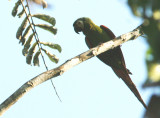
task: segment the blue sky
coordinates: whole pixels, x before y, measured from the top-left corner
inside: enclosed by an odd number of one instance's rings
[[[104,118],[108,117],[113,118],[139,118],[143,117],[144,109],[142,105],[123,82],[123,81],[116,76],[110,68],[101,62],[95,57],[71,69],[65,73],[63,75],[52,79],[62,100],[62,104],[58,99],[54,91],[50,81],[45,82],[29,92],[8,110],[1,118],[14,118],[12,117],[21,118],[35,117],[42,118],[86,118]],[[56,27],[58,28],[58,32],[56,36],[54,36],[48,32],[43,30],[37,29],[41,41],[48,41],[60,44],[62,48],[62,52],[60,55],[57,51],[53,51],[60,59],[59,63],[55,64],[49,61],[48,57],[44,57],[50,70],[64,63],[67,60],[83,52],[88,50],[84,40],[84,36],[81,32],[80,36],[73,31],[73,22],[80,17],[89,17],[98,25],[105,25],[108,27],[118,36],[130,31],[140,25],[142,21],[132,15],[125,1],[115,0],[51,0],[48,2],[52,5],[51,9],[42,10],[41,8],[32,8],[32,13],[46,13],[56,18]],[[1,38],[1,44],[0,48],[1,52],[1,59],[0,63],[1,67],[0,92],[0,102],[2,102],[23,84],[39,74],[45,71],[45,68],[42,62],[42,58],[40,61],[41,66],[39,67],[30,66],[25,63],[25,57],[22,56],[22,46],[18,44],[18,41],[15,36],[22,19],[12,17],[11,12],[15,1],[1,1],[1,20],[0,24]],[[137,40],[128,42],[122,45],[122,49],[127,67],[134,74],[130,76],[140,92],[142,97],[147,104],[151,93],[141,88],[141,86],[146,77],[145,53],[147,46],[145,42],[142,38],[138,38]],[[41,23],[38,20],[34,22]]]

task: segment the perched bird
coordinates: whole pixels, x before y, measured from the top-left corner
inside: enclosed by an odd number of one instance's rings
[[[137,98],[142,104],[147,110],[147,107],[137,89],[135,85],[132,81],[129,75],[129,74],[133,74],[126,68],[126,66],[122,52],[120,46],[117,47],[101,54],[97,56],[100,60],[112,68],[115,74],[124,81],[124,82],[134,94]],[[111,40],[115,38],[115,36],[111,30],[103,25],[99,26],[98,26],[95,24],[93,22],[90,18],[84,17],[78,19],[74,22],[73,26],[76,33],[83,32],[83,33],[86,37],[85,36],[85,41],[88,47],[91,48],[92,48],[100,44]]]

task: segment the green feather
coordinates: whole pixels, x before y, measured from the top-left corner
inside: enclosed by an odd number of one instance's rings
[[[83,32],[87,38],[91,40],[92,42],[93,47],[94,47],[100,44],[108,41],[112,39],[112,38],[107,35],[107,33],[98,26],[95,24],[94,24],[92,20],[88,18],[85,18],[84,22],[85,28]]]

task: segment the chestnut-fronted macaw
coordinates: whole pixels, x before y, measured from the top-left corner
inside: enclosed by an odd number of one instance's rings
[[[126,85],[127,85],[137,98],[147,110],[147,107],[137,89],[135,85],[132,81],[129,75],[131,73],[126,67],[126,66],[122,52],[120,46],[119,46],[115,48],[105,52],[97,56],[100,60],[111,67],[116,75],[123,80]],[[103,25],[99,26],[98,26],[95,24],[93,22],[90,18],[84,17],[83,17],[76,20],[73,25],[76,33],[83,32],[83,33],[86,37],[85,36],[85,41],[88,47],[91,48],[92,48],[100,44],[111,40],[115,38],[115,36],[111,30]]]

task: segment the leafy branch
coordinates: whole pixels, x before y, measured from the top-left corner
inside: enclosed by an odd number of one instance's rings
[[[43,62],[47,70],[48,70],[48,68],[45,62],[44,57],[42,53],[42,50],[47,50],[45,49],[43,49],[39,39],[38,34],[35,27],[37,27],[45,30],[50,32],[56,36],[57,30],[54,26],[55,26],[56,22],[55,18],[45,14],[33,14],[32,16],[29,8],[28,1],[26,0],[26,6],[24,6],[23,1],[25,0],[18,0],[15,4],[15,6],[12,11],[12,15],[15,17],[17,15],[21,18],[23,14],[26,14],[26,16],[18,29],[16,34],[16,38],[19,39],[19,43],[21,43],[24,47],[22,51],[22,53],[25,57],[26,55],[26,63],[30,65],[31,65],[31,61],[35,62],[36,64],[32,63],[35,65],[33,66],[39,66],[39,61],[36,60],[38,59],[40,54],[42,57],[43,61]],[[35,24],[33,20],[33,18],[36,18],[44,21],[50,24],[51,25],[45,24]],[[49,58],[52,62],[57,63],[59,59],[54,56],[51,57],[53,58]],[[23,8],[22,11],[18,13],[18,8],[21,4]],[[32,44],[33,40],[33,36],[36,40],[36,41],[37,42]],[[36,58],[32,55],[36,54],[38,54],[39,52],[39,55],[37,55],[36,56]],[[49,42],[45,44],[49,46],[47,47],[51,47],[48,45],[50,44]],[[60,45],[56,44],[54,44],[59,46],[57,47],[59,48],[61,48]],[[53,49],[60,50],[58,49],[56,47],[56,46],[54,47],[56,48],[51,48]],[[36,52],[36,48],[38,45],[38,49]],[[26,8],[28,8],[28,14]],[[45,53],[47,55],[48,57],[48,53]],[[54,55],[50,53],[49,53],[50,55]],[[32,30],[32,33],[29,32]],[[47,51],[43,51],[45,52]],[[58,51],[60,52],[62,51]]]
[[[45,14],[31,14],[29,6],[28,1],[26,0],[26,6],[24,6],[23,1],[25,0],[18,0],[15,4],[15,6],[12,11],[12,16],[16,17],[14,16],[18,15],[20,19],[23,15],[24,14],[26,14],[26,16],[18,29],[16,34],[16,38],[19,39],[19,43],[22,43],[22,46],[24,46],[22,52],[23,55],[26,56],[26,63],[30,65],[33,59],[33,65],[35,66],[39,66],[39,55],[41,55],[43,62],[45,66],[46,70],[48,70],[42,51],[47,55],[52,62],[57,63],[58,63],[59,59],[53,54],[46,50],[47,49],[42,48],[42,44],[49,47],[49,48],[58,50],[60,52],[62,51],[61,46],[57,44],[54,44],[49,42],[41,43],[39,39],[38,34],[35,27],[38,27],[45,30],[50,32],[56,36],[57,30],[54,26],[55,26],[56,22],[55,18]],[[35,24],[33,20],[33,17],[44,21],[50,24],[51,25],[45,24]],[[59,96],[53,83],[51,79],[51,81],[52,85],[60,101],[61,101]],[[18,8],[21,4],[23,8],[21,12],[18,13]],[[36,42],[32,44],[33,40],[33,36],[35,38]],[[36,48],[38,45],[38,49],[36,52]],[[28,14],[26,8],[28,8]],[[32,33],[29,32],[32,30]],[[28,24],[29,22],[29,26]]]
[[[63,64],[58,67],[55,68],[42,73],[39,75],[30,80],[24,84],[8,98],[1,104],[0,105],[0,115],[1,115],[15,103],[26,93],[33,88],[42,83],[54,77],[60,76],[61,75],[68,70],[77,65],[87,60],[104,52],[114,48],[120,45],[129,40],[133,40],[142,35],[143,33],[141,27],[141,25],[134,30],[128,33],[122,35],[112,40],[105,43],[103,43],[75,57],[67,61]]]

